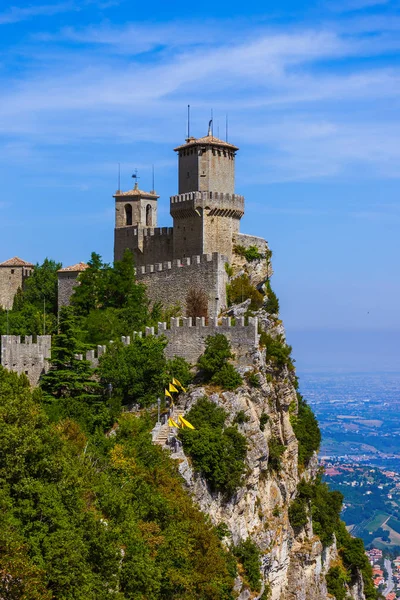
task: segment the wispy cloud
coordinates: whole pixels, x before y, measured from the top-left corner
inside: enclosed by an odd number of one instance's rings
[[[313,27],[309,25],[285,30],[241,22],[239,42],[236,22],[131,24],[119,27],[110,25],[80,29],[69,28],[33,41],[35,66],[9,83],[0,100],[0,134],[31,141],[35,144],[65,145],[77,143],[135,144],[176,143],[186,102],[193,102],[193,129],[198,129],[213,105],[217,119],[229,111],[235,138],[241,144],[257,147],[256,159],[249,162],[249,178],[271,182],[339,177],[398,177],[400,156],[398,141],[400,130],[397,118],[400,95],[400,69],[383,57],[400,49],[399,23],[387,18],[378,22],[361,18]],[[49,48],[64,62],[63,70],[44,54]],[[380,58],[369,66],[365,58]]]
[[[22,7],[12,6],[6,11],[0,13],[0,24],[10,24],[28,20],[34,17],[41,16],[51,16],[77,9],[76,4],[72,2],[66,2],[64,3],[56,4],[32,5],[28,7]]]

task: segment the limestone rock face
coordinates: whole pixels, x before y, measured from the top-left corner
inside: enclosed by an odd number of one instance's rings
[[[179,463],[179,469],[189,490],[202,511],[208,514],[214,524],[226,523],[232,537],[225,542],[236,544],[250,536],[260,549],[262,557],[263,588],[259,596],[252,595],[239,578],[236,582],[236,591],[239,599],[261,597],[263,590],[270,590],[269,594],[262,596],[275,600],[325,600],[330,597],[327,591],[325,575],[338,557],[335,543],[324,549],[318,537],[314,535],[311,519],[299,534],[294,531],[289,522],[288,511],[290,503],[296,496],[298,483],[302,477],[310,479],[315,477],[317,469],[316,456],[305,471],[298,468],[298,444],[289,417],[297,412],[297,395],[293,384],[294,374],[285,367],[273,375],[263,352],[255,349],[253,357],[253,368],[258,373],[259,387],[254,387],[245,381],[235,392],[216,392],[215,388],[193,387],[183,398],[181,408],[187,411],[203,396],[225,409],[229,415],[227,424],[231,425],[239,411],[244,411],[247,421],[238,425],[239,431],[246,436],[248,443],[246,474],[242,485],[232,498],[226,499],[219,493],[212,493],[203,477],[194,471],[189,460],[180,448],[173,456]],[[269,440],[273,437],[286,447],[281,459],[281,469],[278,473],[273,471],[269,462]],[[361,578],[349,592],[349,596],[354,600],[365,600]],[[276,335],[282,326],[265,314],[265,328]],[[263,414],[269,416],[263,432],[260,427],[260,419]]]

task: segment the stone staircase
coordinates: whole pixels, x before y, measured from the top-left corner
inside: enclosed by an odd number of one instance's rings
[[[153,443],[162,446],[166,446],[170,432],[174,430],[174,428],[169,427],[168,423],[158,426],[156,425],[152,432],[152,439]],[[185,410],[183,408],[175,406],[170,416],[174,421],[178,423],[179,416],[183,416],[185,414]]]

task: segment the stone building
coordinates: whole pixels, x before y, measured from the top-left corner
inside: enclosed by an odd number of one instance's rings
[[[25,261],[17,257],[14,257],[4,262],[0,263],[0,307],[8,310],[12,309],[14,298],[19,288],[22,289],[25,281],[31,274],[34,268],[33,264]]]
[[[69,304],[69,301],[75,287],[78,283],[77,278],[79,274],[87,269],[89,265],[81,262],[74,265],[63,268],[57,271],[58,281],[58,309]]]
[[[231,262],[235,245],[256,246],[262,254],[266,249],[266,241],[260,238],[239,233],[239,224],[244,212],[244,197],[235,193],[235,159],[238,148],[232,144],[214,137],[209,129],[208,135],[200,138],[189,137],[184,144],[174,149],[178,157],[178,194],[170,197],[170,213],[173,219],[173,228],[157,228],[157,210],[159,196],[153,191],[143,192],[136,183],[134,189],[126,192],[118,191],[115,196],[114,260],[120,260],[126,248],[134,253],[138,279],[146,284],[150,298],[154,301],[161,301],[164,306],[180,303],[184,311],[187,292],[192,288],[206,293],[208,300],[208,315],[214,318],[226,304],[226,288],[227,278],[225,264]]]

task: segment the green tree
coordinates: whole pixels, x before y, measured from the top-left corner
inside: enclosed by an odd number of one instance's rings
[[[271,285],[268,279],[265,285],[266,290],[265,291],[267,298],[264,303],[264,307],[267,312],[271,314],[279,314],[279,301],[274,291],[272,290]]]
[[[321,435],[318,422],[311,408],[304,399],[301,394],[297,393],[298,403],[298,414],[289,416],[295,434],[298,441],[298,452],[299,464],[303,466],[307,465],[315,452],[318,452],[321,441]]]
[[[184,429],[179,432],[183,445],[184,450],[191,458],[195,469],[202,473],[213,491],[220,491],[228,497],[232,495],[241,484],[245,468],[245,461],[247,450],[246,438],[240,434],[236,427],[225,427],[227,413],[223,408],[217,406],[206,398],[201,398],[185,417],[193,424],[196,430]]]
[[[242,378],[231,363],[227,362],[234,357],[231,351],[231,346],[229,340],[222,334],[217,334],[206,337],[206,347],[204,352],[198,361],[198,367],[202,372],[206,380],[221,386],[225,389],[229,390],[237,388],[242,382]]]
[[[164,354],[164,349],[167,343],[165,339],[152,336],[143,338],[136,337],[130,344],[125,346],[120,343],[111,344],[108,348],[106,353],[101,357],[99,365],[99,376],[103,384],[112,384],[114,392],[121,400],[123,404],[132,403],[137,403],[144,407],[155,403],[158,397],[163,397],[164,384],[167,378],[167,364]]]
[[[46,258],[41,265],[37,263],[30,277],[25,280],[23,292],[17,294],[14,301],[14,310],[21,310],[28,305],[33,306],[43,312],[45,303],[46,312],[57,315],[57,302],[58,284],[57,271],[61,268],[62,264],[53,260]]]
[[[77,323],[71,307],[64,307],[60,313],[59,327],[61,332],[53,338],[49,372],[41,377],[40,385],[44,395],[44,399],[47,403],[48,411],[53,418],[68,417],[74,418],[86,429],[92,431],[97,427],[103,428],[110,424],[113,412],[107,404],[106,400],[102,394],[102,388],[94,377],[94,372],[89,361],[77,359],[75,355],[82,351],[83,347],[78,340],[79,331],[77,327]]]
[[[257,592],[261,591],[261,576],[260,572],[261,562],[261,554],[259,549],[255,543],[249,537],[233,548],[234,555],[238,558],[242,565],[245,573],[245,576],[251,590]]]

